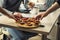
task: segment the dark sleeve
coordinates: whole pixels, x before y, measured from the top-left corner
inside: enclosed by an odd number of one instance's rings
[[[60,6],[60,0],[57,0],[57,2]]]

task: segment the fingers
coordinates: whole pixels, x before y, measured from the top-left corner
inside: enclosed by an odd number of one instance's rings
[[[40,18],[41,21],[43,18],[43,14]]]
[[[36,20],[40,20],[41,16],[42,15],[38,15],[37,17],[36,15]]]
[[[42,20],[44,16],[44,14],[40,14],[36,16],[37,21],[38,20]]]
[[[15,20],[17,20],[14,15],[10,15],[10,19],[11,18]]]
[[[12,15],[19,17],[22,17],[21,13],[17,12]]]
[[[14,15],[16,21],[20,20],[23,16],[20,14],[22,13],[16,12],[12,15]]]
[[[18,20],[14,17],[13,19],[16,21]]]
[[[39,15],[36,16],[36,19],[41,20],[43,19],[44,16],[45,18],[46,12],[40,12]]]

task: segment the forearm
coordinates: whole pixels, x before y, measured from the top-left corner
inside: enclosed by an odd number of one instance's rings
[[[60,7],[58,3],[56,1],[50,8],[46,10],[46,14],[48,14],[54,11]]]
[[[9,17],[13,16],[11,15],[13,14],[11,14],[7,12],[6,13],[6,9],[5,11],[4,9],[0,7],[0,12],[5,15]]]
[[[58,4],[58,2],[56,2],[49,8],[47,10],[36,17],[37,19],[41,19],[46,16],[50,13],[54,11],[60,7],[60,0]]]
[[[0,12],[5,15],[8,15],[8,13],[0,7]]]

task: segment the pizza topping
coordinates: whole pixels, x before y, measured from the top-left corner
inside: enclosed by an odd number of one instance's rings
[[[24,22],[20,22],[21,25],[26,24]]]
[[[23,18],[18,21],[21,25],[25,25],[26,23],[27,26],[31,26],[36,25],[34,26],[39,25],[40,22],[38,22],[40,21],[35,19],[35,18]]]
[[[28,26],[32,26],[32,24],[28,24]]]
[[[28,18],[23,17],[22,20],[27,20]]]

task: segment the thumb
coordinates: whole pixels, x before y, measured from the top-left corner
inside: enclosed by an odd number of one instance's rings
[[[10,19],[11,18],[15,20],[18,20],[13,16],[15,15],[10,15]]]
[[[41,21],[43,18],[43,14],[40,18]]]

